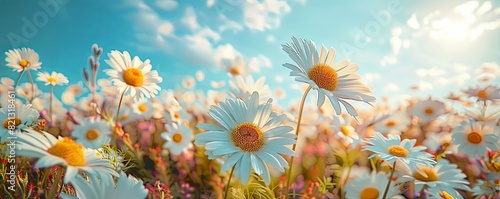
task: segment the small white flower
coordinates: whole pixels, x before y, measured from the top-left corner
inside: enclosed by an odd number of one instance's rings
[[[186,152],[192,145],[192,141],[194,137],[191,129],[188,127],[184,125],[178,125],[175,123],[170,124],[172,125],[166,125],[168,132],[161,133],[161,137],[167,141],[163,146],[163,148],[169,149],[170,153],[174,155],[179,155],[183,152]]]
[[[39,62],[39,56],[35,51],[30,48],[24,48],[20,49],[16,49],[10,50],[4,54],[7,56],[5,60],[8,63],[5,65],[13,69],[13,71],[20,72],[24,70],[37,70],[41,68],[41,66],[42,62]]]

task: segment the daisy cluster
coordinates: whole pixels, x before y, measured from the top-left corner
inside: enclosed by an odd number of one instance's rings
[[[223,63],[229,80],[210,83],[214,90],[196,91],[196,83],[205,83],[204,73],[200,71],[182,81],[182,88],[167,90],[158,85],[163,79],[149,60],[130,55],[127,51],[112,50],[103,58],[106,65],[101,69],[101,60],[104,50],[93,44],[88,67],[82,70],[83,81],[70,83],[62,73],[44,71],[37,52],[29,48],[13,49],[5,53],[6,66],[19,74],[17,80],[1,77],[0,94],[0,147],[3,151],[0,169],[0,198],[212,198],[350,198],[374,199],[397,198],[500,198],[500,87],[482,83],[472,88],[464,88],[461,93],[452,93],[446,98],[409,98],[396,107],[383,98],[376,103],[370,86],[365,84],[356,72],[360,66],[345,59],[336,61],[336,49],[316,46],[314,41],[292,37],[292,41],[281,46],[291,61],[282,65],[291,70],[289,75],[305,85],[299,90],[304,96],[289,107],[280,106],[278,100],[286,95],[282,90],[271,90],[263,77],[255,79],[248,73],[246,61],[240,58]],[[8,115],[8,92],[15,92],[16,115]],[[16,138],[16,161],[8,161],[10,139],[14,134]],[[64,85],[65,89],[61,96],[56,96],[52,88]],[[365,109],[356,106],[361,102],[373,108]],[[104,72],[107,78],[97,78],[99,72]],[[307,103],[307,97],[315,99],[313,104]],[[50,92],[42,92],[41,87],[48,87]],[[221,89],[227,82],[229,90]],[[11,168],[16,168],[16,173],[10,174]],[[37,79],[31,76],[36,71]]]

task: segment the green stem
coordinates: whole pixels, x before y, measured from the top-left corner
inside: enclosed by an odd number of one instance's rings
[[[118,124],[120,110],[122,102],[124,95],[125,92],[124,91],[121,95],[118,106],[115,119],[115,124],[114,141],[114,146],[116,150],[117,144],[117,135],[116,128]]]
[[[64,169],[65,168],[60,167],[57,172],[56,177],[55,176],[54,181],[51,188],[49,192],[49,194],[47,198],[56,198],[56,190],[58,189],[60,181],[61,180]]]
[[[382,198],[385,199],[386,199],[386,197],[388,193],[388,191],[392,181],[392,178],[394,174],[396,167],[395,168],[396,164],[397,161],[394,161],[392,168],[391,174],[388,181],[387,185],[385,189],[384,194]]]
[[[16,87],[17,87],[19,83],[21,78],[25,72],[25,70],[23,70],[20,74],[15,83],[14,87],[14,91],[16,91]]]
[[[53,85],[51,85],[50,88],[49,103],[50,103],[49,106],[49,116],[51,124],[53,122],[52,111],[53,95]]]
[[[35,87],[34,82],[29,69],[27,70],[29,79],[32,86],[32,96],[29,102],[29,104],[32,104],[33,99],[34,101],[35,95]]]
[[[311,89],[310,85],[305,91],[301,101],[300,107],[297,124],[296,128],[296,132],[295,134],[297,138],[296,138],[298,141],[298,135],[299,133],[301,120],[306,97]],[[285,192],[285,199],[288,199],[288,195],[289,189],[291,182],[291,176],[293,165],[294,156],[291,156],[291,158],[289,164],[290,168],[288,170],[286,185]],[[296,145],[296,143],[292,145],[292,150],[295,151]]]
[[[230,188],[230,184],[233,174],[235,167],[234,165],[231,170],[230,174],[227,184],[226,188],[225,186],[226,191],[225,189],[224,199],[227,199],[229,190]]]
[[[345,185],[346,184],[351,172],[352,166],[351,164],[348,168],[348,172],[346,177],[340,188],[340,193],[341,199],[344,199],[345,198],[345,194],[343,192]]]

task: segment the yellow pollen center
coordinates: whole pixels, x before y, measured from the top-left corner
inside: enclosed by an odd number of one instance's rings
[[[404,148],[400,146],[396,145],[395,146],[391,146],[387,148],[388,153],[394,156],[401,157],[405,157],[407,156],[409,152]]]
[[[441,198],[446,199],[453,199],[453,197],[449,194],[447,192],[443,191],[444,192],[440,193]]]
[[[95,129],[91,129],[87,131],[86,136],[87,140],[93,141],[94,140],[98,138],[99,136],[99,131]]]
[[[430,108],[426,108],[424,111],[424,113],[428,115],[432,115],[434,113],[434,109]]]
[[[21,61],[20,59],[19,65],[23,67],[27,67],[29,63],[30,62],[24,59],[22,59]]]
[[[482,141],[482,134],[479,132],[472,132],[467,135],[467,139],[470,143],[475,144],[480,144]]]
[[[54,77],[50,77],[46,80],[50,83],[56,83],[57,81]]]
[[[341,126],[340,129],[342,133],[346,136],[348,136],[350,133],[349,128],[346,126]]]
[[[488,92],[484,90],[480,90],[480,92],[479,90],[477,94],[478,98],[484,99],[487,99],[489,97]]]
[[[248,122],[246,122],[238,125],[232,130],[231,134],[231,138],[235,146],[239,147],[242,150],[246,152],[255,152],[261,149],[261,148],[264,144],[264,137],[262,131],[256,126]]]
[[[72,140],[68,138],[64,138],[63,140],[59,140],[57,143],[47,150],[47,152],[55,156],[57,156],[65,160],[68,165],[73,166],[84,166],[85,164],[85,159],[84,152],[82,146],[77,144]]]
[[[142,85],[144,81],[144,77],[141,70],[136,68],[129,68],[124,71],[122,76],[124,80],[125,83],[131,86],[138,87],[142,86]]]
[[[172,138],[172,140],[176,143],[180,143],[182,141],[183,137],[180,133],[175,133]]]
[[[239,75],[240,74],[240,70],[236,67],[232,67],[229,69],[229,73],[233,75]]]
[[[6,119],[5,119],[3,123],[3,127],[6,129],[13,128],[10,126],[14,126],[16,127],[20,125],[21,124],[21,120],[18,118],[14,118],[12,119],[8,118]]]
[[[179,119],[180,118],[180,114],[179,113],[175,113],[174,116],[174,118]]]
[[[388,121],[386,124],[387,127],[392,127],[396,125],[397,124],[393,121]]]
[[[334,91],[336,89],[338,81],[338,76],[335,70],[331,67],[326,65],[320,64],[313,66],[308,72],[308,77],[317,84],[319,88],[322,88],[330,91]]]
[[[378,189],[374,187],[370,186],[366,187],[360,192],[360,199],[376,199],[378,198],[380,193]]]
[[[416,171],[414,175],[412,176],[416,179],[425,182],[429,182],[436,181],[439,179],[437,174],[435,170],[431,168],[425,167],[420,167],[420,170],[427,175],[427,177],[420,173],[421,172]]]
[[[138,105],[138,108],[140,112],[145,112],[149,109],[148,108],[145,104],[142,104]]]

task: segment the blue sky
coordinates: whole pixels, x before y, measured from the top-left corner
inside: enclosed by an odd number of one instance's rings
[[[224,60],[242,57],[254,78],[264,76],[271,89],[285,89],[287,99],[299,99],[302,93],[296,89],[300,86],[288,75],[290,71],[280,65],[292,61],[281,49],[280,44],[291,41],[291,36],[312,39],[318,45],[337,48],[337,61],[345,58],[360,65],[359,73],[365,82],[372,86],[375,97],[390,96],[393,100],[408,96],[445,96],[450,91],[457,91],[479,83],[475,80],[481,75],[480,67],[499,69],[500,53],[500,1],[403,1],[395,0],[359,1],[338,0],[332,1],[294,0],[285,1],[273,0],[186,0],[180,1],[168,0],[108,1],[44,0],[34,1],[22,0],[18,1],[8,0],[0,7],[0,51],[5,52],[13,48],[30,47],[39,53],[43,71],[57,71],[67,76],[72,84],[82,80],[81,68],[86,67],[91,45],[95,42],[104,49],[105,54],[101,60],[101,69],[110,68],[103,60],[111,50],[127,51],[133,56],[139,56],[142,60],[150,59],[154,69],[158,70],[163,79],[162,88],[180,88],[184,78],[195,75],[196,71],[204,71],[206,78],[203,82],[197,82],[195,90],[209,90],[211,81],[226,81],[230,78],[221,66]],[[0,75],[15,79],[18,75],[5,66],[0,66]],[[500,84],[499,73],[489,84]],[[25,31],[31,23],[36,31]],[[60,95],[64,87],[54,90]],[[105,78],[105,73],[101,71],[98,77]],[[43,8],[50,3],[49,10]]]

